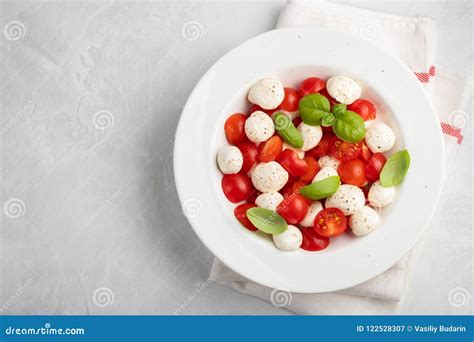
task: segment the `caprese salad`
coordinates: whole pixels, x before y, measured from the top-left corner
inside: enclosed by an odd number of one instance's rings
[[[330,239],[350,231],[359,238],[374,231],[380,221],[379,210],[393,202],[396,186],[402,182],[409,168],[410,157],[406,149],[389,155],[396,139],[394,131],[377,117],[376,107],[369,100],[360,98],[362,91],[361,85],[351,78],[338,75],[325,80],[313,76],[302,81],[298,88],[284,87],[278,79],[272,77],[261,79],[250,88],[247,98],[251,105],[247,113],[236,113],[227,118],[223,128],[229,145],[221,147],[217,154],[218,167],[224,175],[221,183],[224,194],[230,202],[238,204],[234,211],[236,219],[251,232],[259,230],[272,235],[275,246],[282,251],[293,251],[300,248],[310,251],[324,250],[329,244]]]

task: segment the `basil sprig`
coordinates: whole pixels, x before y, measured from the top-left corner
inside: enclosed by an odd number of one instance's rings
[[[333,127],[333,130],[337,137],[347,142],[354,143],[361,141],[365,136],[366,132],[364,120],[357,113],[347,110],[347,106],[344,104],[337,104],[333,105],[332,112],[329,100],[324,96],[318,93],[304,96],[299,103],[299,112],[303,122],[308,125],[315,126]]]
[[[273,211],[265,208],[254,207],[246,210],[246,215],[253,225],[262,231],[269,234],[278,235],[286,231],[288,227],[286,222],[280,215]]]
[[[318,200],[332,196],[338,189],[340,185],[340,176],[331,176],[324,179],[305,186],[300,189],[300,194],[305,197],[312,200]]]
[[[392,155],[387,161],[383,167],[380,176],[380,182],[383,187],[389,187],[397,185],[401,183],[406,175],[410,165],[410,156],[407,150],[401,150]]]
[[[280,112],[277,112],[274,117],[275,128],[279,136],[287,143],[291,146],[297,148],[301,148],[304,143],[303,138],[300,133],[294,125],[291,119],[286,115]]]
[[[327,98],[320,94],[317,93],[304,96],[299,103],[299,113],[301,117],[303,122],[308,125],[315,126],[320,126],[324,115],[330,112],[330,104]]]

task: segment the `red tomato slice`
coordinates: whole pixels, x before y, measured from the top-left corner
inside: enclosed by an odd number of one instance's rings
[[[348,161],[342,162],[337,170],[342,182],[346,184],[349,184],[361,187],[367,182],[365,175],[365,168],[366,164],[362,161],[358,159],[353,159]]]
[[[299,227],[303,237],[301,248],[308,251],[319,251],[324,249],[328,247],[330,240],[328,237],[325,237],[318,234],[311,228],[305,228]]]
[[[380,173],[387,159],[386,158],[382,153],[375,153],[370,159],[368,163],[365,168],[365,176],[369,182],[374,182],[378,180],[380,176]]]
[[[327,237],[332,237],[343,234],[347,228],[347,219],[341,210],[337,208],[326,208],[319,212],[316,217],[315,220],[314,228],[317,234]]]
[[[237,203],[245,200],[251,195],[254,188],[250,179],[247,175],[243,174],[227,174],[223,176],[221,184],[224,193],[228,200],[233,203]]]
[[[322,138],[318,144],[313,148],[307,151],[306,154],[307,155],[313,156],[315,158],[319,158],[329,154],[330,150],[330,146],[333,138],[333,136],[331,135],[324,134]]]
[[[299,178],[300,180],[303,184],[307,184],[312,181],[315,176],[319,171],[320,169],[319,165],[317,161],[314,157],[307,155],[303,158],[305,160],[308,165],[308,169],[305,174],[304,174]]]
[[[229,143],[235,145],[247,141],[248,139],[245,132],[245,123],[247,116],[243,114],[239,113],[235,113],[228,118],[225,123],[224,128],[227,139]]]
[[[309,167],[307,163],[304,159],[300,159],[298,155],[294,150],[290,149],[285,149],[280,155],[277,160],[292,176],[296,177],[300,177],[304,175],[307,171]]]
[[[269,110],[261,108],[260,106],[253,104],[248,111],[248,113],[249,115],[256,111],[262,111],[271,116],[275,110],[276,109],[269,109]]]
[[[364,120],[365,121],[372,120],[376,118],[376,107],[369,101],[365,99],[358,99],[347,107],[348,110],[355,112],[361,116]]]
[[[275,135],[265,142],[260,144],[258,147],[259,155],[259,160],[262,162],[268,162],[276,160],[282,151],[283,144],[281,139],[279,136]]]
[[[258,229],[251,222],[246,215],[247,210],[256,206],[255,204],[247,203],[243,203],[235,208],[234,210],[234,214],[238,221],[245,227],[249,230],[252,231],[257,231]]]
[[[364,161],[368,163],[373,154],[365,143],[366,142],[362,141],[362,145],[360,158]]]
[[[336,137],[334,137],[331,142],[330,147],[330,152],[332,156],[341,161],[345,161],[357,158],[361,154],[362,144],[361,142],[356,143],[352,143],[346,142]]]
[[[306,79],[300,84],[299,89],[299,90],[303,96],[310,94],[318,93],[326,87],[326,82],[323,80],[319,78],[313,77],[311,77]]]
[[[285,94],[284,98],[282,102],[279,106],[278,108],[289,112],[293,112],[298,110],[299,104],[300,98],[301,100],[302,95],[299,90],[292,88],[286,88],[285,86],[284,90]]]
[[[243,163],[242,167],[241,172],[246,173],[251,170],[253,166],[257,163],[258,159],[258,149],[256,145],[252,142],[248,141],[243,143],[237,145],[237,146],[241,152],[243,157]]]
[[[277,208],[277,212],[290,224],[294,224],[298,223],[303,220],[307,213],[308,209],[308,203],[304,197],[296,193],[292,193],[286,197],[280,204]]]
[[[298,127],[301,122],[302,122],[302,120],[300,116],[297,117],[292,121],[295,127]]]

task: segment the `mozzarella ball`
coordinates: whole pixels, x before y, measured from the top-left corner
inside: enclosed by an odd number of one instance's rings
[[[395,187],[383,187],[379,181],[375,181],[372,185],[369,190],[368,197],[369,202],[371,206],[380,208],[389,205],[393,201],[395,194]]]
[[[312,182],[312,183],[323,180],[331,176],[338,176],[338,173],[334,168],[327,166],[325,167],[324,167],[317,173]]]
[[[249,116],[245,122],[245,132],[249,140],[255,143],[263,142],[269,139],[274,134],[275,130],[273,120],[265,113],[261,111],[255,111]]]
[[[343,104],[351,104],[361,96],[362,88],[357,82],[350,78],[345,76],[334,76],[327,80],[326,87],[329,95],[339,102]]]
[[[277,235],[273,235],[273,241],[277,248],[283,251],[292,251],[297,250],[301,246],[303,238],[300,230],[296,227],[292,225],[288,225],[288,229],[281,234]]]
[[[329,167],[333,168],[333,169],[337,170],[341,162],[337,159],[331,156],[332,155],[327,155],[320,158],[319,157],[318,163],[320,167],[320,168]]]
[[[378,224],[380,220],[379,214],[373,209],[367,206],[365,206],[349,217],[349,225],[352,232],[357,236],[363,236],[368,234],[374,231]]]
[[[266,163],[260,163],[256,165],[251,174],[251,179],[254,186],[258,190],[263,193],[268,192],[276,192],[283,188],[287,182],[289,177],[288,173],[278,162],[273,161]]]
[[[313,148],[319,143],[321,139],[323,134],[322,130],[320,126],[314,126],[306,125],[304,122],[300,123],[297,129],[301,135],[303,139],[303,145],[301,148],[302,151],[307,151]]]
[[[283,100],[285,95],[284,90],[282,83],[278,80],[274,78],[264,78],[255,83],[251,88],[248,94],[248,100],[252,103],[257,105],[264,109],[273,109],[277,107],[281,104]]]
[[[265,208],[270,210],[275,211],[278,206],[284,199],[283,195],[282,195],[278,192],[270,192],[266,193],[263,193],[258,196],[255,201],[256,205],[261,208]]]
[[[343,184],[338,189],[333,195],[326,199],[325,205],[327,209],[328,208],[332,207],[341,209],[345,215],[351,215],[360,210],[365,204],[365,197],[363,191],[358,187],[353,185]]]
[[[304,227],[311,227],[314,225],[314,221],[317,215],[323,208],[322,204],[318,201],[314,201],[309,207],[306,215],[304,218],[299,224]]]
[[[285,149],[290,149],[294,151],[295,151],[300,159],[303,159],[305,155],[305,152],[300,149],[295,148],[291,146],[284,142],[283,141],[282,147],[282,151],[287,150]]]
[[[374,153],[379,152],[385,152],[391,149],[395,142],[395,135],[392,129],[387,125],[381,122],[374,122],[367,128],[366,132],[365,141],[370,150]]]
[[[243,164],[243,157],[241,151],[237,147],[233,146],[224,146],[219,149],[217,156],[217,160],[219,168],[223,174],[234,174],[238,173],[241,169]]]

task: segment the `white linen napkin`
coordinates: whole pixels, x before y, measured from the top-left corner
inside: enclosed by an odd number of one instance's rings
[[[471,101],[469,81],[449,73],[436,65],[435,56],[435,23],[429,18],[404,17],[322,1],[318,2],[290,1],[281,12],[277,28],[312,25],[326,27],[332,27],[371,41],[392,55],[402,60],[416,75],[431,97],[440,119],[440,128],[445,134],[447,173],[458,148],[462,142],[462,129],[468,122],[468,111]],[[411,252],[387,271],[362,284],[336,292],[320,294],[292,294],[280,289],[272,289],[255,283],[234,272],[216,258],[209,277],[214,282],[228,286],[241,292],[253,295],[272,302],[275,306],[284,307],[298,314],[396,314],[405,292],[418,252],[423,243],[422,239]]]

